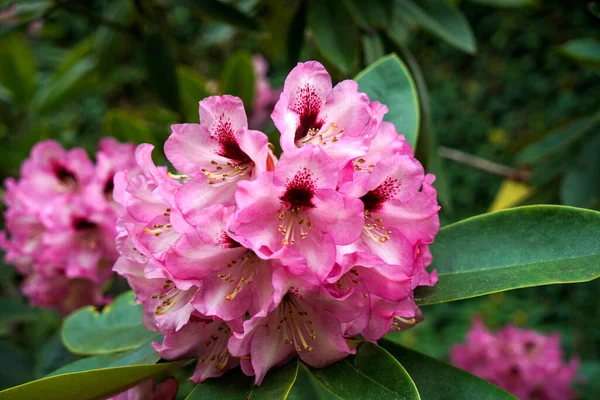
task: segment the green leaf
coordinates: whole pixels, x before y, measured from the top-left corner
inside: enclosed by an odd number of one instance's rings
[[[321,369],[310,368],[312,375],[331,392],[342,399],[380,400],[391,399],[420,399],[416,386],[406,371],[387,351],[376,345],[365,341],[359,346],[356,355],[350,356],[336,363]]]
[[[595,115],[588,116],[574,121],[551,132],[538,142],[527,147],[518,154],[516,162],[520,165],[534,165],[545,159],[566,149],[572,144],[583,138],[591,129],[600,123],[600,112]]]
[[[419,65],[409,49],[404,45],[399,43],[402,54],[408,65],[414,77],[419,99],[419,103],[422,115],[420,122],[419,129],[420,133],[418,142],[422,146],[417,146],[416,153],[418,159],[425,165],[427,172],[434,174],[437,178],[433,184],[437,191],[439,201],[446,211],[452,213],[452,201],[450,188],[443,161],[439,153],[437,137],[433,121],[428,90],[423,74]]]
[[[294,384],[288,398],[290,400],[333,400],[340,399],[326,390],[312,375],[306,366],[302,364],[300,364],[297,380]]]
[[[359,73],[355,78],[359,85],[359,90],[369,95],[371,101],[379,101],[387,106],[389,110],[384,119],[394,124],[398,132],[404,135],[414,149],[417,141],[420,115],[418,95],[412,78],[404,63],[393,53],[380,59]]]
[[[162,32],[155,30],[146,37],[144,41],[144,49],[147,69],[149,74],[149,78],[157,93],[164,104],[176,112],[180,112],[180,98],[175,66],[175,61],[171,52],[168,42]]]
[[[107,111],[102,122],[102,127],[101,131],[103,136],[112,136],[122,141],[132,141],[135,143],[154,143],[155,141],[150,128],[145,120],[134,114],[130,111],[117,109],[112,109]]]
[[[0,395],[1,400],[11,400],[34,399],[39,398],[42,393],[45,400],[71,400],[104,399],[128,389],[147,379],[159,374],[164,373],[175,367],[183,365],[185,361],[148,365],[138,365],[109,368],[63,374],[47,377],[2,391]]]
[[[12,97],[16,104],[20,105],[29,101],[33,95],[36,89],[38,81],[35,56],[31,48],[22,35],[17,32],[12,32],[9,34],[5,35],[0,38],[0,84],[7,90],[12,93]]]
[[[98,77],[95,72],[96,66],[95,60],[91,57],[87,57],[80,60],[65,71],[59,70],[57,74],[52,78],[50,82],[37,92],[31,104],[32,109],[40,113],[49,113],[54,111],[66,104],[77,100],[92,91],[97,89]]]
[[[130,291],[119,296],[109,305],[100,312],[93,306],[83,308],[70,315],[64,322],[62,330],[63,342],[70,351],[77,354],[101,354],[114,353],[127,350],[134,349],[158,337],[156,332],[148,331],[142,324],[142,306],[134,304],[134,292]]]
[[[2,298],[4,299],[0,299],[0,324],[30,321],[35,320],[39,314],[39,309],[33,308],[26,304],[20,298],[14,299]]]
[[[283,366],[272,370],[267,374],[260,386],[252,386],[253,378],[246,376],[238,369],[230,372],[218,379],[211,379],[197,385],[185,400],[224,399],[257,400],[278,400],[287,398],[298,375],[299,361],[294,359]]]
[[[302,47],[304,41],[306,24],[307,14],[307,1],[302,1],[297,10],[291,22],[287,38],[287,60],[288,64],[294,66],[299,59]]]
[[[600,212],[563,206],[543,206],[539,205],[514,208],[469,218],[442,228],[431,247],[433,262],[430,268],[438,271],[440,281],[433,287],[420,287],[415,293],[416,302],[422,305],[439,303],[469,298],[513,289],[552,284],[590,281],[600,276]]]
[[[361,38],[364,57],[364,60],[367,65],[369,65],[373,63],[379,59],[384,56],[384,46],[382,41],[379,35],[376,32],[372,34],[363,34]]]
[[[419,24],[422,28],[437,36],[451,45],[467,53],[472,54],[476,53],[476,42],[470,26],[468,22],[460,10],[451,6],[446,0],[421,0],[416,4],[410,0],[396,0],[396,6],[405,13],[408,18],[413,20]]]
[[[5,341],[0,341],[0,356],[2,361],[0,364],[0,389],[3,389],[26,382],[34,377],[33,376],[34,360],[28,355],[26,351],[12,343]],[[0,391],[0,398],[2,398]]]
[[[450,365],[420,353],[401,346],[389,340],[384,339],[379,342],[384,348],[402,364],[414,381],[423,400],[457,400],[516,399],[515,397],[496,386],[486,381]]]
[[[219,87],[221,93],[233,95],[241,98],[247,112],[251,112],[255,93],[255,74],[251,54],[246,51],[238,51],[227,60],[220,78]]]
[[[597,134],[593,139],[586,142],[581,151],[574,161],[571,161],[571,169],[567,172],[562,181],[560,191],[561,200],[563,204],[577,207],[592,208],[600,208],[600,134]]]
[[[540,1],[536,0],[469,0],[475,3],[478,3],[483,5],[496,7],[501,8],[517,8],[538,5]]]
[[[126,50],[129,38],[121,31],[108,26],[100,25],[97,29],[94,38],[95,49],[99,70],[103,73],[108,72],[114,65],[117,58]],[[133,2],[129,1],[118,1],[109,3],[106,7],[103,13],[103,18],[108,21],[119,24],[126,27],[132,23],[134,12]]]
[[[569,41],[558,48],[559,52],[572,59],[586,66],[596,69],[600,69],[600,43],[598,40],[590,38],[582,38]]]
[[[178,66],[176,71],[179,84],[183,110],[187,121],[197,121],[199,116],[199,101],[211,95],[206,86],[207,82],[191,68],[186,66]]]
[[[108,368],[136,365],[155,364],[160,358],[150,343],[135,349],[127,352],[112,354],[105,354],[83,358],[66,365],[48,374],[48,376],[54,376],[69,373]]]
[[[243,13],[233,6],[218,0],[174,0],[170,4],[186,7],[196,11],[201,14],[209,17],[221,22],[252,31],[257,31],[260,29],[257,21],[253,18]]]
[[[358,50],[359,36],[355,25],[351,23],[351,17],[346,8],[342,6],[338,0],[311,0],[309,4],[308,22],[308,26],[314,36],[317,46],[322,54],[329,62],[337,67],[344,75],[348,75],[354,68],[358,62],[359,55]]]
[[[363,29],[369,31],[373,31],[374,28],[387,28],[391,19],[393,8],[393,1],[389,0],[371,0],[367,8],[361,0],[343,0],[344,5],[346,6],[354,21]]]

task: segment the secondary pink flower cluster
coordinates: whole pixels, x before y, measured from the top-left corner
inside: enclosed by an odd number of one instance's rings
[[[178,389],[178,384],[175,378],[170,377],[155,386],[152,379],[147,380],[136,386],[115,396],[109,398],[108,400],[174,400],[176,397]]]
[[[30,157],[22,164],[20,180],[9,178],[5,181],[6,191],[4,197],[7,209],[4,215],[7,232],[0,232],[0,247],[6,251],[5,261],[15,266],[24,277],[22,290],[32,304],[55,309],[65,314],[84,305],[103,303],[101,286],[112,275],[111,268],[118,255],[114,242],[119,205],[112,200],[114,174],[121,169],[135,169],[134,146],[130,144],[122,144],[111,138],[100,140],[95,166],[85,151],[79,147],[66,152],[56,141],[42,141],[33,147]]]
[[[249,129],[241,100],[233,96],[210,97],[200,102],[200,124],[175,124],[164,148],[167,157],[181,174],[175,175],[155,166],[151,158],[152,145],[139,145],[136,155],[141,174],[121,173],[115,177],[115,198],[127,211],[118,223],[117,245],[121,255],[114,269],[128,279],[145,311],[145,325],[164,334],[163,342],[154,346],[165,359],[194,356],[199,359],[192,381],[202,381],[239,365],[259,385],[270,368],[283,364],[297,355],[308,365],[320,368],[355,352],[346,339],[359,335],[374,342],[390,330],[412,327],[423,318],[413,299],[413,289],[419,285],[434,285],[438,276],[425,271],[432,259],[429,248],[439,228],[438,209],[432,175],[425,175],[411,148],[391,123],[383,122],[387,107],[359,92],[357,83],[347,79],[334,87],[327,71],[318,62],[305,62],[292,69],[271,117],[281,134],[282,155],[278,160],[270,149],[265,134]]]
[[[268,118],[273,106],[277,101],[281,93],[281,89],[276,89],[272,88],[267,76],[268,69],[269,67],[267,61],[260,55],[254,55],[252,59],[255,76],[255,92],[251,114],[249,118],[249,126],[255,128],[259,128],[265,123]]]
[[[534,400],[538,399],[553,400],[568,400],[576,396],[571,387],[572,383],[578,379],[577,374],[579,363],[578,359],[573,359],[568,363],[564,363],[559,334],[547,335],[541,334],[531,330],[520,329],[512,326],[508,326],[494,334],[488,331],[482,321],[477,320],[467,336],[466,343],[454,346],[451,351],[451,360],[454,365],[486,380],[506,390],[522,400]]]

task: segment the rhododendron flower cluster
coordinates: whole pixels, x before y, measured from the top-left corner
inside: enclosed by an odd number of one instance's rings
[[[165,338],[154,346],[163,358],[198,357],[198,362],[192,381],[218,376],[238,365],[260,385],[267,371],[298,356],[309,366],[322,367],[355,352],[348,340],[357,335],[375,342],[391,329],[407,329],[423,318],[413,299],[413,290],[420,285],[434,285],[438,275],[425,271],[432,259],[429,248],[439,228],[438,209],[432,175],[425,175],[411,148],[391,123],[382,121],[388,108],[359,92],[357,83],[348,79],[334,86],[327,71],[318,62],[305,62],[294,68],[286,79],[284,89],[271,116],[281,135],[282,156],[276,159],[265,134],[249,129],[242,100],[228,95],[210,97],[200,102],[200,124],[175,124],[163,150],[178,173],[153,165],[151,144],[139,145],[135,154],[141,173],[121,172],[115,178],[115,198],[127,210],[118,223],[117,246],[121,255],[113,269],[127,278],[144,308],[144,322],[148,328],[160,331]]]
[[[0,247],[6,251],[5,261],[15,266],[20,274],[25,277],[22,290],[32,304],[56,309],[65,314],[84,305],[100,304],[104,301],[101,286],[112,275],[111,268],[118,256],[114,242],[119,205],[112,198],[114,173],[123,169],[135,169],[134,146],[130,144],[122,144],[111,138],[100,140],[95,166],[85,151],[79,147],[66,152],[56,141],[43,141],[34,146],[28,159],[22,164],[20,180],[6,179],[4,200],[7,206],[5,217],[7,232],[0,232]]]
[[[115,396],[111,397],[106,400],[172,400],[176,398],[178,388],[178,384],[175,378],[170,377],[155,386],[152,379],[147,380],[132,388]]]
[[[253,101],[252,110],[249,120],[249,126],[255,128],[262,126],[267,121],[270,112],[273,106],[277,101],[281,93],[281,89],[276,89],[272,87],[267,77],[267,73],[269,67],[267,62],[262,56],[257,54],[252,57],[252,61],[255,78],[255,93]]]
[[[580,362],[574,358],[568,364],[563,359],[563,354],[561,348],[561,339],[559,334],[546,335],[512,326],[508,326],[495,333],[489,332],[481,320],[476,320],[464,344],[456,345],[451,349],[451,360],[454,365],[499,386],[523,400],[531,399],[560,400],[572,399],[576,396],[571,386],[574,381],[578,380],[577,371]]]

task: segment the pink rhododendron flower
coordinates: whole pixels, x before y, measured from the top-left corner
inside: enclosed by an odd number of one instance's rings
[[[178,172],[173,174],[151,162],[152,145],[140,145],[136,151],[137,173],[121,172],[115,177],[115,198],[123,210],[117,225],[117,249],[121,255],[113,269],[127,278],[144,310],[144,325],[165,335],[162,343],[153,344],[163,358],[198,357],[198,363],[191,379],[197,382],[220,375],[237,365],[259,385],[269,370],[297,356],[312,367],[323,367],[355,352],[347,342],[357,335],[374,342],[392,329],[409,329],[424,318],[412,295],[416,286],[436,284],[437,275],[426,271],[432,260],[429,248],[439,228],[438,209],[432,174],[427,176],[404,137],[389,123],[382,121],[388,107],[370,100],[353,81],[344,81],[333,87],[328,73],[319,62],[300,63],[290,74],[272,116],[281,134],[282,155],[278,160],[262,132],[250,130],[241,100],[231,96],[210,97],[200,102],[200,123],[174,125],[164,152]]]
[[[559,334],[547,335],[511,326],[506,327],[495,333],[489,332],[481,320],[476,320],[464,344],[455,345],[451,351],[451,360],[454,365],[493,383],[501,387],[523,400],[535,399],[561,400],[574,398],[576,394],[570,385],[581,378],[576,374],[580,362],[575,357],[568,363],[564,361],[561,346],[561,339]]]
[[[277,101],[281,93],[281,89],[273,89],[267,77],[268,67],[268,63],[261,55],[254,55],[252,58],[255,76],[255,93],[253,101],[252,111],[249,120],[249,125],[254,128],[259,128],[266,122],[273,107]]]
[[[22,164],[20,181],[9,178],[5,181],[6,193],[4,198],[7,208],[5,214],[6,232],[0,232],[0,247],[6,251],[5,261],[14,265],[25,278],[22,291],[30,299],[32,304],[57,309],[65,314],[83,305],[104,303],[101,286],[112,275],[111,267],[118,256],[114,241],[116,234],[115,225],[120,206],[113,200],[113,177],[117,171],[134,167],[134,145],[120,143],[111,138],[100,140],[96,166],[92,162],[84,150],[78,148],[67,151],[54,141],[46,141],[39,143],[32,149],[30,157]]]

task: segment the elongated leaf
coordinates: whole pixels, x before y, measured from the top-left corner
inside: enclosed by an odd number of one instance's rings
[[[355,78],[359,85],[359,90],[369,95],[371,101],[379,101],[388,106],[389,112],[385,115],[385,120],[394,124],[398,132],[404,135],[414,149],[417,141],[420,115],[418,95],[412,77],[404,64],[394,53],[380,59],[359,73]]]
[[[109,305],[99,312],[92,306],[81,309],[70,315],[63,324],[62,335],[65,346],[75,354],[101,354],[114,353],[134,349],[159,337],[156,332],[148,331],[142,324],[142,307],[134,303],[134,293],[130,291],[119,296]]]
[[[369,31],[374,29],[372,28],[383,28],[387,27],[391,20],[393,8],[393,0],[371,0],[367,8],[362,0],[343,0],[343,4],[347,7],[354,21],[363,29]]]
[[[405,45],[399,44],[403,57],[406,61],[414,77],[422,116],[420,119],[419,131],[420,135],[417,142],[421,144],[416,150],[417,158],[426,165],[426,170],[436,176],[434,186],[437,190],[438,198],[445,211],[452,213],[452,202],[449,183],[446,174],[443,161],[439,154],[437,136],[433,123],[428,90],[425,80],[420,67],[416,60],[410,51]]]
[[[594,138],[586,142],[577,158],[569,171],[564,177],[561,183],[560,195],[563,204],[579,207],[592,208],[600,208],[600,134],[597,134]]]
[[[314,36],[317,45],[323,55],[330,63],[334,65],[345,75],[349,74],[356,65],[359,57],[358,50],[359,36],[355,25],[351,23],[351,16],[345,7],[337,0],[311,0],[309,4],[308,26]]]
[[[67,103],[76,101],[89,92],[97,89],[98,77],[95,72],[96,64],[92,57],[86,57],[73,64],[67,71],[59,71],[50,82],[37,93],[32,101],[32,109],[41,113],[48,113],[56,110]]]
[[[426,30],[455,47],[470,54],[476,53],[476,44],[474,36],[470,26],[463,14],[444,0],[422,0],[415,2],[408,0],[396,0],[396,6],[406,14],[408,18],[413,20]]]
[[[379,36],[376,32],[372,34],[363,34],[361,38],[362,43],[364,60],[366,64],[371,64],[379,59],[384,56],[384,49],[383,42]]]
[[[431,248],[433,256],[432,268],[439,272],[439,282],[433,288],[419,288],[414,295],[419,304],[433,304],[463,299],[512,289],[552,284],[590,281],[600,276],[600,212],[563,206],[526,206],[473,217],[442,228]]]
[[[175,66],[175,61],[169,47],[169,44],[162,32],[156,30],[146,37],[144,43],[144,48],[147,68],[150,80],[160,98],[166,106],[177,112],[180,110],[180,97]]]
[[[304,40],[307,16],[307,1],[302,1],[295,14],[291,23],[287,38],[287,61],[289,65],[294,65],[299,60],[300,54]]]
[[[252,386],[253,378],[244,375],[239,369],[228,373],[224,376],[218,379],[211,379],[197,385],[185,400],[224,399],[265,400],[283,400],[287,398],[298,375],[299,361],[296,359],[289,362],[284,366],[271,370],[264,379],[260,386]]]
[[[590,38],[581,38],[579,39],[575,39],[568,42],[558,48],[559,51],[566,56],[586,66],[596,69],[600,69],[600,41]]]
[[[12,99],[18,104],[22,104],[30,100],[34,93],[38,82],[35,56],[31,48],[22,35],[17,32],[12,32],[5,35],[0,38],[0,84],[12,94]]]
[[[233,6],[218,0],[173,0],[171,3],[175,5],[187,7],[213,19],[241,28],[253,31],[259,31],[259,25],[255,19],[243,13]]]
[[[33,373],[34,362],[24,349],[9,342],[0,341],[0,354],[2,362],[0,364],[0,390],[23,383],[34,378]]]
[[[165,372],[175,367],[183,365],[186,361],[174,362],[150,365],[138,365],[101,369],[57,375],[44,378],[5,390],[0,393],[0,399],[8,400],[37,399],[42,393],[45,400],[79,400],[104,399],[134,386],[141,382],[154,376]]]
[[[509,179],[504,180],[489,209],[489,212],[499,211],[505,209],[513,207],[517,205],[534,194],[535,190],[525,183]]]
[[[66,365],[48,374],[50,376],[59,375],[69,373],[93,370],[116,367],[135,365],[155,364],[160,358],[150,343],[135,349],[127,352],[111,354],[105,354],[83,358]]]
[[[187,121],[195,121],[198,119],[199,111],[199,101],[211,95],[210,94],[206,86],[207,82],[192,69],[184,66],[177,66],[177,76],[181,93],[181,97],[184,114]]]
[[[221,75],[219,89],[222,94],[227,94],[236,96],[241,98],[244,104],[246,111],[250,112],[252,109],[255,91],[255,74],[251,54],[246,51],[239,51],[234,54],[228,59]]]
[[[472,400],[497,399],[514,400],[515,397],[496,386],[486,381],[450,365],[420,353],[401,346],[389,340],[383,339],[379,344],[384,348],[401,363],[414,381],[423,400]]]
[[[558,128],[546,136],[538,142],[525,148],[517,157],[517,162],[521,165],[534,165],[546,158],[565,150],[572,144],[584,137],[591,129],[600,124],[600,113],[585,117],[574,121],[564,126]]]
[[[103,136],[112,136],[122,141],[132,141],[136,143],[154,143],[155,141],[147,121],[134,114],[130,111],[117,109],[109,109],[106,113],[102,122],[102,129],[101,129]]]
[[[310,369],[313,376],[331,392],[337,396],[344,399],[376,400],[395,399],[420,399],[416,386],[406,371],[387,351],[376,345],[365,341],[359,347],[356,355],[348,357],[336,363],[321,369]]]

